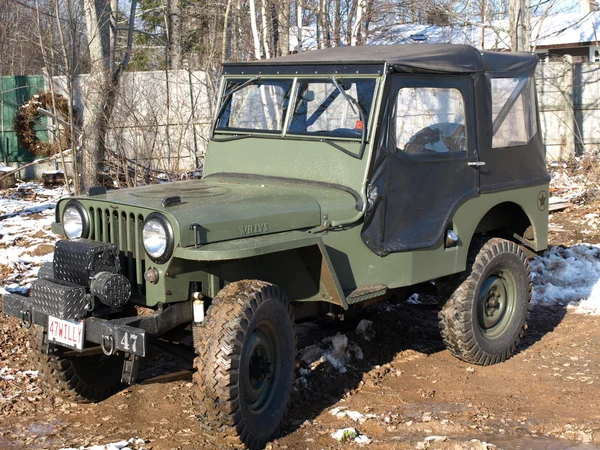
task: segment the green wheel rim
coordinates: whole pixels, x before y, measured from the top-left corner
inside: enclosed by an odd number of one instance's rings
[[[253,414],[257,415],[265,411],[268,407],[272,400],[278,383],[281,357],[280,352],[280,347],[277,342],[273,324],[267,321],[263,321],[257,325],[245,343],[242,362],[244,369],[242,379],[242,391],[247,408]]]
[[[500,269],[488,275],[484,282],[481,286],[477,303],[477,311],[479,327],[483,335],[489,339],[496,339],[502,336],[510,326],[514,316],[516,307],[517,299],[516,284],[514,278],[511,273],[507,270]]]

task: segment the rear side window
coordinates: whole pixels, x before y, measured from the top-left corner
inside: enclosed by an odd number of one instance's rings
[[[427,154],[461,152],[467,152],[467,136],[464,101],[461,92],[456,88],[404,87],[399,90],[396,108],[396,144],[398,149],[409,154]]]
[[[537,121],[535,105],[535,95],[533,82],[530,78],[525,77],[521,78],[491,78],[492,98],[492,126],[493,130],[492,147],[497,148],[502,148],[525,145],[537,132]]]

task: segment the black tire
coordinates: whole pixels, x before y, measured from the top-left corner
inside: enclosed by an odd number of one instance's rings
[[[198,355],[195,361],[198,404],[200,421],[211,429],[218,429],[228,437],[228,446],[241,445],[253,449],[263,448],[268,439],[277,431],[284,418],[289,401],[294,377],[296,349],[293,312],[289,303],[282,291],[276,286],[256,280],[244,280],[226,285],[214,299],[203,323],[196,331],[196,350]],[[221,445],[226,446],[220,436]]]
[[[513,242],[498,238],[494,238],[482,243],[476,244],[469,258],[468,267],[461,282],[439,314],[441,332],[445,345],[451,353],[463,361],[480,365],[490,365],[502,362],[513,355],[526,328],[533,289],[533,285],[527,258],[519,246]]]
[[[48,346],[41,327],[36,326],[31,335],[31,347],[35,367],[39,372],[39,378],[48,388],[69,393],[77,400],[91,402],[98,402],[107,398],[122,388],[121,377],[123,365],[123,356],[106,356],[102,354],[67,358],[61,355],[66,351],[62,347],[49,345],[48,352],[45,351]]]

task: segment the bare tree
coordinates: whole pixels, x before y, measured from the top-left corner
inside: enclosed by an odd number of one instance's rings
[[[102,171],[106,148],[106,135],[122,73],[126,68],[129,62],[133,43],[134,21],[136,5],[136,0],[132,0],[130,13],[126,47],[122,59],[111,74],[110,26],[110,6],[107,0],[84,0],[87,29],[88,48],[91,61],[91,70],[87,81],[88,89],[86,93],[83,132],[83,187],[87,188],[99,183],[99,175]]]

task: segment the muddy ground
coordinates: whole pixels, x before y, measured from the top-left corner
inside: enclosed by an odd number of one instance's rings
[[[437,326],[437,309],[435,305],[401,303],[393,299],[366,309],[364,317],[373,322],[372,329],[366,336],[355,332],[357,321],[324,320],[299,326],[301,348],[342,332],[362,349],[363,358],[347,363],[345,374],[324,363],[297,382],[289,415],[281,432],[267,447],[275,449],[332,449],[360,446],[353,442],[338,443],[330,435],[338,429],[352,427],[372,441],[364,447],[375,449],[434,448],[486,448],[525,449],[600,448],[600,317],[573,314],[562,307],[535,307],[532,312],[529,329],[518,354],[506,362],[492,367],[473,366],[457,360],[444,349]],[[65,393],[51,391],[29,372],[27,331],[20,328],[17,320],[0,316],[0,449],[54,449],[102,444],[137,437],[146,439],[145,449],[211,449],[228,448],[216,431],[205,431],[195,414],[193,384],[186,380],[133,386],[98,404],[78,404]],[[551,239],[553,245],[600,241],[600,235],[583,216],[599,209],[597,204],[589,204],[582,210],[574,207],[553,215],[554,229]],[[159,364],[161,371],[190,367],[190,361],[158,358],[150,364]]]

